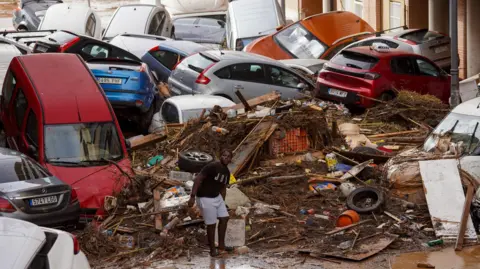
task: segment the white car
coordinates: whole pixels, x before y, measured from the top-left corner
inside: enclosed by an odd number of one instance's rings
[[[11,218],[4,217],[0,217],[0,254],[1,268],[16,269],[27,269],[39,268],[60,269],[91,269],[86,256],[81,251],[76,237],[69,233],[59,230],[41,227],[29,222]]]
[[[72,32],[76,34],[89,36],[100,40],[102,33],[101,19],[99,15],[85,4],[73,3],[63,3],[61,4],[57,4],[49,7],[39,25],[38,30],[63,30]]]

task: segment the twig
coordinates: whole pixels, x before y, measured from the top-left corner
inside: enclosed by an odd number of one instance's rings
[[[391,213],[387,211],[384,211],[384,214],[393,219],[399,223],[403,222],[397,217]]]
[[[382,232],[379,232],[377,233],[363,237],[357,240],[357,243],[364,240],[377,236],[383,234]]]
[[[248,243],[247,245],[250,245],[258,243],[264,241],[273,239],[278,238],[284,236],[286,236],[286,234],[279,234],[281,235],[277,235],[265,238],[262,238],[253,242]]]
[[[376,222],[378,222],[378,221],[375,214],[373,213],[375,212],[371,212]]]
[[[337,152],[333,152],[334,154],[343,159],[351,162],[357,164],[355,165],[359,165],[360,163],[354,160],[344,156],[341,154]],[[335,150],[339,151],[341,150],[337,149]]]
[[[357,233],[354,229],[353,231],[356,235],[354,239],[350,248],[350,250],[351,252],[354,247],[358,237],[360,233],[360,231]]]
[[[357,223],[346,226],[345,227],[337,228],[326,233],[324,234],[329,235],[330,235],[338,233],[342,231],[347,230],[354,227],[367,223],[373,221],[370,219],[366,220],[364,220]]]
[[[101,159],[105,161],[106,161],[116,166],[119,171],[123,173],[122,174],[126,176],[132,181],[137,181],[128,174],[114,161],[103,158]]]

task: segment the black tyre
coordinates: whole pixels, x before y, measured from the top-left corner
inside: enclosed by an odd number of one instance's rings
[[[396,97],[395,96],[393,93],[389,92],[385,92],[381,94],[380,99],[382,101],[383,101],[387,102],[392,100]]]
[[[196,173],[200,172],[203,168],[204,166],[213,161],[213,157],[210,155],[204,152],[198,151],[184,151],[179,154],[178,163],[178,167],[183,171],[192,173]]]
[[[382,207],[384,203],[384,197],[383,193],[379,190],[375,188],[371,187],[360,187],[351,192],[347,199],[346,203],[348,208],[355,211],[360,214],[368,214],[368,213],[381,211]]]

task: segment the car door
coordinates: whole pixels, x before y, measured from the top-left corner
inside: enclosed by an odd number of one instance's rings
[[[175,31],[174,29],[176,39],[186,40],[190,40],[195,37],[194,36],[193,30],[195,25],[195,22],[199,20],[198,18],[179,18],[174,21],[174,23]]]
[[[247,100],[259,96],[263,95],[272,91],[271,86],[267,84],[267,81],[265,73],[265,68],[263,64],[251,63],[239,63],[241,64],[236,64],[225,67],[215,72],[215,74],[220,80],[214,88],[220,89],[215,93],[225,94],[231,97],[233,101],[238,102],[240,101],[235,94],[238,89]]]
[[[450,85],[449,81],[448,76],[443,74],[443,73],[440,69],[427,59],[421,58],[414,58],[416,73],[417,80],[422,82],[425,86],[424,94],[430,94],[437,97],[443,101],[448,101],[450,94]]]
[[[270,91],[273,90],[279,91],[281,93],[282,99],[286,99],[290,98],[295,99],[305,97],[305,90],[313,90],[310,84],[307,83],[304,79],[297,75],[283,68],[277,66],[273,66],[267,65],[266,67],[267,81],[270,86]]]
[[[155,71],[160,81],[166,81],[170,75],[171,71],[179,61],[180,61],[185,57],[175,52],[163,49],[158,50],[149,52],[156,61],[155,63],[148,63],[153,72]]]
[[[198,26],[194,26],[201,30],[201,33],[202,41],[208,43],[218,44],[222,43],[223,40],[225,35],[225,23],[218,20],[206,18],[200,18],[198,22]]]
[[[392,76],[391,87],[396,90],[408,90],[417,92],[422,93],[426,91],[424,83],[415,76],[415,65],[413,59],[407,56],[405,57],[398,57],[392,58],[391,63]]]

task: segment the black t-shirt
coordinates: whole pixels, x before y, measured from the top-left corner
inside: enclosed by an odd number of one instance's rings
[[[205,177],[200,186],[197,192],[197,197],[201,197],[214,198],[220,194],[220,190],[224,188],[229,182],[230,176],[230,172],[227,166],[223,165],[221,162],[217,161],[218,162],[213,162],[208,164],[201,170],[200,174],[203,174]]]

